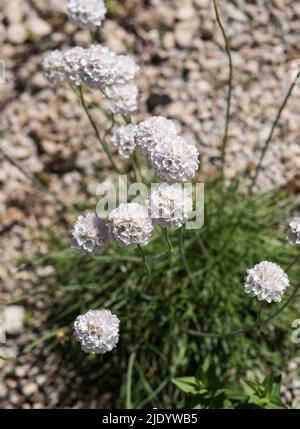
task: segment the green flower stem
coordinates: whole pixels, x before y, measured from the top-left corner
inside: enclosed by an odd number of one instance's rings
[[[12,357],[8,356],[0,355],[0,360],[8,361],[11,360],[15,360],[16,358],[17,357]]]
[[[41,344],[42,344],[49,339],[56,336],[59,332],[64,331],[64,330],[69,328],[65,327],[60,327],[62,328],[58,328],[48,333],[34,341],[25,348],[22,354],[24,353],[25,354],[30,352],[34,349]]]
[[[215,15],[217,23],[221,31],[224,41],[225,45],[225,49],[228,59],[229,68],[228,87],[226,102],[226,109],[225,120],[224,133],[221,148],[221,176],[224,180],[224,170],[226,158],[226,150],[228,142],[228,134],[230,118],[231,108],[232,89],[233,73],[233,65],[230,47],[229,40],[222,22],[219,11],[218,2],[217,0],[213,0]]]
[[[142,247],[138,243],[137,248],[142,258],[148,278],[152,277],[151,276],[151,272],[150,267],[148,263],[144,252]]]
[[[132,168],[135,178],[136,182],[143,182],[142,174],[141,173],[139,163],[138,154],[136,148],[133,153],[132,160]]]
[[[264,322],[266,324],[276,317],[290,304],[297,293],[300,287],[300,284],[296,284],[294,287],[292,292],[288,299],[286,300],[284,304],[279,307],[272,315],[267,318]],[[290,263],[286,269],[287,273],[300,259],[300,253],[298,256],[297,254],[291,263]]]
[[[135,179],[136,182],[143,182],[143,180],[139,163],[138,154],[136,150],[135,149],[133,154],[132,161],[132,169]],[[132,123],[132,120],[130,115],[122,115],[124,121],[126,125],[128,125]],[[100,88],[100,90],[103,96],[109,100],[110,98],[107,94],[105,90],[102,88]]]
[[[169,229],[167,228],[163,228],[161,229],[165,230],[165,237],[168,248],[168,252],[171,254],[173,250],[171,240],[170,241]]]
[[[181,227],[179,230],[179,246],[181,258],[183,265],[188,276],[192,284],[196,291],[198,289],[197,286],[194,276],[191,271],[185,254],[184,243],[183,237],[184,231],[184,227]]]
[[[221,338],[225,338],[237,335],[248,332],[254,329],[254,328],[260,324],[261,319],[262,305],[262,301],[258,301],[258,310],[256,319],[254,323],[250,325],[245,326],[232,331],[219,333],[209,332],[202,332],[190,330],[187,331],[192,335],[202,337]]]
[[[300,77],[300,71],[299,71],[296,77],[290,86],[284,99],[282,103],[279,108],[278,112],[272,124],[270,132],[266,140],[260,156],[260,158],[257,166],[256,171],[251,183],[249,191],[249,196],[253,195],[254,185],[255,187],[260,172],[262,168],[262,164],[267,151],[271,142],[274,132],[277,127],[283,111],[290,97],[297,82]]]
[[[52,191],[45,185],[36,177],[24,169],[0,147],[0,152],[5,159],[11,164],[15,167],[30,181],[32,185],[38,189],[43,193],[52,197],[55,201],[66,209],[66,210],[71,211],[78,214],[78,210],[76,208],[72,207],[59,197],[56,193]]]
[[[200,232],[199,230],[195,230],[196,235],[199,246],[202,252],[206,259],[210,258],[209,257],[209,253],[201,237]]]
[[[91,30],[90,32],[91,38],[91,42],[93,43],[97,43],[98,41],[98,35],[97,30]]]
[[[273,319],[279,315],[291,302],[297,293],[300,287],[300,284],[296,284],[293,289],[292,293],[282,306],[279,307],[273,314],[263,321],[263,324],[267,324],[268,323]]]
[[[126,125],[128,125],[132,123],[131,116],[129,115],[122,115]]]
[[[300,252],[298,255],[297,254],[288,266],[287,265],[286,271],[288,272],[300,259]]]
[[[106,136],[110,134],[114,127],[116,123],[114,114],[111,111],[109,114],[108,112],[108,117],[109,117],[111,121],[111,125],[110,126],[106,131],[104,135],[104,138],[106,138]]]
[[[140,163],[138,151],[136,148],[133,153],[132,162],[132,168],[134,172],[135,176],[135,180],[138,182],[143,182],[143,179],[140,166]],[[126,125],[128,125],[132,123],[132,120],[130,115],[122,115],[123,118]]]
[[[126,409],[133,409],[131,396],[132,386],[132,378],[133,368],[136,356],[136,353],[134,352],[133,351],[130,355],[128,363],[127,373],[126,386]]]
[[[122,172],[118,167],[115,162],[106,141],[105,137],[101,137],[97,126],[90,112],[85,100],[82,87],[79,87],[79,94],[81,103],[84,110],[95,132],[97,138],[103,150],[106,154],[111,164],[114,171],[119,174],[122,174]]]
[[[6,356],[0,355],[0,359],[5,360],[14,360],[21,356],[30,352],[35,348],[44,342],[53,337],[57,335],[57,333],[65,330],[69,328],[65,326],[65,327],[58,328],[48,333],[29,344],[22,352],[13,357]]]

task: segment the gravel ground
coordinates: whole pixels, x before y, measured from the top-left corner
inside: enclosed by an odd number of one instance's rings
[[[74,45],[88,46],[90,42],[89,32],[77,29],[65,20],[66,0],[2,0],[0,6],[0,59],[6,62],[6,84],[0,84],[0,145],[28,172],[35,175],[57,193],[69,205],[83,202],[88,198],[95,202],[95,190],[104,168],[108,166],[105,156],[95,149],[98,144],[82,112],[75,95],[68,87],[51,87],[43,76],[40,65],[44,54],[57,47],[64,48]],[[210,0],[119,0],[117,9],[105,22],[100,33],[100,40],[119,53],[130,53],[143,68],[137,81],[142,95],[141,109],[135,120],[151,114],[162,114],[176,120],[189,140],[198,145],[201,156],[201,172],[204,177],[215,173],[218,163],[220,140],[224,125],[224,114],[228,68],[222,37],[215,24]],[[222,12],[231,42],[234,67],[234,80],[232,118],[230,127],[226,174],[228,178],[251,171],[259,156],[259,152],[292,78],[292,67],[300,56],[300,4],[292,0],[236,0],[222,2]],[[0,263],[0,300],[12,299],[24,293],[33,293],[36,287],[43,285],[43,277],[52,269],[48,266],[34,272],[16,262],[23,256],[48,252],[44,239],[51,228],[66,235],[62,226],[73,219],[72,213],[59,205],[51,196],[47,196],[34,188],[25,176],[0,155],[0,245],[2,249]],[[65,380],[51,376],[59,363],[55,356],[39,356],[30,354],[21,358],[17,363],[0,361],[0,408],[37,408],[69,406],[81,406],[79,398],[64,397]],[[275,135],[258,182],[258,190],[265,190],[280,186],[299,192],[300,188],[299,84],[295,88]],[[34,319],[19,306],[13,308],[9,315],[11,326],[5,347],[0,345],[0,352],[16,353],[20,347],[36,338],[28,322],[23,326],[22,320]],[[286,394],[290,404],[299,393],[300,383],[296,376],[295,385],[290,384]],[[97,116],[100,126],[105,125],[105,117],[98,111]],[[39,311],[42,304],[37,302],[33,311]],[[297,363],[291,363],[293,371],[297,370]]]

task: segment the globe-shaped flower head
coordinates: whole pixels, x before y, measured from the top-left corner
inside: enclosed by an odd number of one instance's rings
[[[77,218],[72,231],[72,239],[71,244],[74,249],[79,251],[82,250],[88,253],[97,253],[101,252],[106,248],[108,239],[108,231],[106,226],[104,222],[93,213],[90,212],[84,215],[81,215]]]
[[[71,21],[77,25],[81,27],[87,27],[93,29],[101,26],[106,14],[106,9],[105,5],[104,0],[69,0],[68,7],[68,16]]]
[[[272,301],[276,302],[280,302],[283,294],[286,289],[289,285],[289,280],[287,275],[281,267],[275,263],[266,261],[263,261],[256,265],[252,268],[247,270],[247,274],[245,278],[245,283],[244,285],[246,293],[250,293],[252,296],[256,296],[259,301],[264,300],[271,304]]]
[[[98,354],[104,354],[112,350],[117,345],[119,338],[119,326],[120,322],[117,316],[112,314],[110,310],[103,309],[99,310],[90,310],[83,315],[78,316],[74,324],[74,331],[76,339],[81,343],[82,350],[87,353]]]
[[[81,47],[75,47],[66,51],[63,55],[61,66],[61,70],[65,75],[71,84],[78,86],[82,85],[81,72],[81,67],[80,62],[85,53],[85,49]]]
[[[119,154],[124,158],[129,158],[132,154],[135,148],[134,136],[135,130],[135,126],[131,124],[127,124],[129,125],[123,125],[116,129],[112,137],[112,143],[117,147],[118,151]]]
[[[66,78],[65,74],[61,71],[61,66],[63,58],[63,53],[59,50],[54,50],[49,54],[45,57],[42,64],[45,76],[50,82],[58,85],[64,83],[64,82]]]
[[[113,237],[120,246],[135,246],[138,244],[147,244],[151,236],[153,226],[150,218],[149,217],[147,208],[137,203],[121,203],[118,207],[111,212],[109,216],[109,222],[108,227]]]
[[[289,242],[290,243],[294,245],[300,245],[300,218],[298,217],[297,217],[293,219],[289,224],[287,232],[287,238]]]
[[[148,199],[148,207],[152,221],[164,227],[180,227],[191,217],[192,211],[192,197],[188,190],[178,183],[170,184],[162,183],[157,188],[152,190]]]
[[[134,79],[140,68],[130,56],[126,55],[118,55],[117,58],[118,65],[117,78],[116,83],[125,83],[130,80]]]
[[[198,157],[198,152],[195,146],[187,142],[184,138],[180,137],[171,138],[168,136],[155,145],[155,147],[151,155],[151,159],[155,169],[156,173],[161,179],[169,181],[180,180],[187,180],[192,178],[195,174],[199,164]]]
[[[94,44],[89,47],[80,58],[80,75],[83,83],[87,86],[94,89],[101,88],[111,85],[116,81],[118,68],[117,55],[108,48],[103,46],[99,44]]]
[[[177,129],[175,124],[173,121],[161,116],[155,116],[147,119],[139,123],[136,130],[135,137],[136,146],[140,148],[143,153],[147,155],[151,155],[155,148],[156,144],[157,144],[167,137],[171,139],[177,137]]]
[[[138,107],[138,100],[139,94],[137,86],[133,84],[116,84],[106,88],[106,94],[108,97],[109,106],[111,111],[115,114],[125,115],[129,115],[137,111]]]

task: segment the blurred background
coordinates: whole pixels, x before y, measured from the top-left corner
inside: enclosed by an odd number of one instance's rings
[[[41,63],[45,54],[56,48],[62,49],[77,45],[89,46],[91,39],[88,31],[78,29],[66,19],[67,0],[0,0],[0,58],[5,79],[0,85],[0,145],[25,171],[37,177],[70,206],[96,202],[95,190],[109,168],[105,155],[98,150],[98,144],[73,92],[67,87],[54,87],[42,76]],[[99,32],[99,41],[117,52],[131,54],[142,69],[137,81],[141,94],[141,106],[136,121],[152,114],[161,114],[176,120],[189,140],[198,146],[201,159],[201,178],[214,177],[218,167],[220,139],[223,129],[228,66],[222,37],[216,25],[211,0],[108,0],[109,14]],[[234,79],[232,121],[230,126],[226,176],[232,178],[252,171],[277,110],[292,79],[294,68],[300,58],[300,3],[292,0],[235,0],[219,2],[230,41],[234,65]],[[5,319],[7,327],[7,343],[0,345],[0,354],[16,353],[25,345],[41,337],[39,322],[46,303],[35,295],[35,287],[43,288],[43,280],[53,269],[49,264],[35,269],[25,261],[32,255],[47,254],[49,230],[68,240],[68,226],[74,219],[74,215],[50,197],[37,190],[19,170],[0,154],[0,316]],[[23,356],[16,361],[0,361],[0,408],[83,407],[87,400],[74,389],[66,394],[64,388],[68,378],[68,368],[63,376],[54,375],[61,362],[54,353],[43,354],[34,352]],[[300,82],[283,114],[280,126],[275,135],[258,182],[257,192],[283,187],[291,194],[300,192],[300,135],[299,131],[300,105]],[[300,394],[300,378],[294,377],[287,395],[290,400]],[[103,406],[111,406],[111,395],[109,391],[100,398]],[[16,299],[25,294],[29,296],[30,310]],[[99,112],[98,123],[105,125],[105,116]],[[291,362],[290,372],[297,370],[297,362]]]

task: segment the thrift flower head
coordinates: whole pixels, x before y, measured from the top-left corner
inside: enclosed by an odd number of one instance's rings
[[[134,136],[135,130],[135,126],[131,124],[127,124],[129,125],[123,125],[116,129],[112,137],[112,143],[117,147],[118,151],[119,154],[124,158],[129,158],[132,154],[135,148]]]
[[[76,339],[81,343],[82,350],[87,353],[98,354],[104,354],[112,350],[117,345],[119,338],[119,326],[120,322],[117,316],[112,314],[110,310],[103,309],[101,310],[90,310],[83,315],[78,316],[74,324],[74,331]]]
[[[289,285],[289,280],[287,275],[281,267],[275,263],[266,261],[263,261],[256,265],[252,269],[247,270],[247,274],[245,278],[245,283],[244,285],[246,293],[250,293],[252,296],[256,296],[260,301],[263,300],[267,301],[268,303],[275,302],[280,302],[283,294],[286,289]]]
[[[171,184],[162,183],[156,189],[152,190],[148,199],[148,206],[153,222],[165,227],[181,227],[191,216],[193,207],[192,204],[192,196],[181,184],[177,183]]]
[[[110,110],[115,114],[125,115],[129,115],[137,111],[138,107],[138,98],[139,94],[137,86],[133,84],[116,84],[112,86],[106,88],[106,94],[109,99]]]
[[[104,222],[93,213],[90,212],[84,215],[80,215],[77,219],[74,225],[72,232],[72,247],[77,250],[82,250],[88,253],[102,252],[106,248],[108,239],[108,231],[106,226]]]
[[[297,217],[293,219],[289,224],[287,232],[287,238],[289,242],[290,243],[294,245],[299,245],[300,243],[300,218]]]
[[[118,66],[117,79],[116,83],[125,83],[130,80],[134,79],[140,68],[130,56],[124,55],[118,55],[117,58]]]
[[[147,244],[151,236],[153,225],[148,215],[148,211],[146,207],[144,207],[137,203],[121,203],[118,207],[111,212],[109,216],[109,221],[108,227],[113,237],[120,246],[128,246],[130,245],[135,246],[138,244]]]
[[[152,152],[151,157],[156,173],[161,179],[169,181],[176,180],[187,180],[192,178],[195,174],[199,164],[198,157],[198,151],[194,145],[190,144],[184,139],[181,137],[170,138],[169,135],[156,144],[154,149]]]
[[[96,89],[105,87],[114,83],[117,78],[118,64],[117,55],[108,48],[98,44],[94,44],[84,51],[84,55],[81,55],[79,62],[80,74],[83,83],[89,87]]]
[[[84,54],[86,50],[81,47],[75,47],[66,51],[63,55],[61,66],[61,70],[65,75],[71,84],[78,86],[82,85],[81,72],[80,74],[81,68],[80,61]]]
[[[54,50],[48,55],[44,58],[42,65],[44,70],[44,74],[45,76],[50,82],[58,85],[64,83],[65,79],[65,75],[61,70],[61,65],[63,57],[63,53],[59,50]]]
[[[69,0],[68,9],[68,16],[71,21],[77,25],[81,27],[96,28],[101,26],[106,14],[106,9],[105,5],[104,0]]]
[[[139,147],[143,153],[150,156],[153,152],[157,143],[161,142],[164,139],[169,137],[171,139],[175,138],[177,134],[177,129],[175,124],[173,121],[161,116],[155,116],[147,119],[139,123],[136,130],[135,136],[135,140],[137,147]]]

